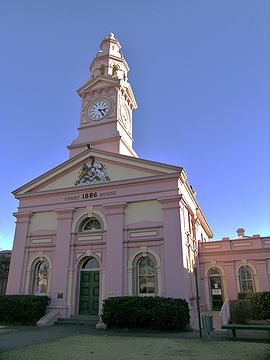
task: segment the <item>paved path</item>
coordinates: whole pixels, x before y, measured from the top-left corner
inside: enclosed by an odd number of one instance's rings
[[[39,328],[32,326],[8,326],[7,328],[13,331],[2,333],[0,331],[0,352],[4,352],[18,349],[26,346],[48,342],[68,336],[80,334],[90,334],[94,336],[125,336],[148,337],[177,338],[187,338],[185,339],[199,338],[199,331],[171,332],[145,331],[130,330],[126,331],[116,330],[97,330],[93,327],[76,325],[62,325],[60,326],[55,326],[43,328]],[[270,334],[266,331],[249,331],[245,332],[238,331],[237,336],[237,340],[252,341],[261,341],[265,342],[270,341]],[[210,335],[210,339],[218,340],[222,341],[227,340],[233,340],[232,337],[231,331],[223,330],[219,331],[215,331]],[[207,334],[204,334],[204,339],[207,339]]]
[[[12,331],[0,334],[0,352],[8,351],[31,345],[52,341],[60,338],[77,334],[81,333],[85,333],[85,329],[83,327],[73,326],[55,326],[44,328],[39,328],[32,326],[7,326]],[[90,330],[95,331],[95,328]]]

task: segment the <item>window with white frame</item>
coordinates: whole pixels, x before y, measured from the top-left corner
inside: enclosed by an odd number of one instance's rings
[[[155,266],[153,262],[150,258],[151,257],[146,256],[139,259],[137,263],[137,292],[139,296],[152,296],[156,294],[156,273]]]
[[[95,217],[90,217],[92,218],[87,218],[81,223],[80,227],[80,231],[82,232],[86,231],[101,230],[101,222]]]
[[[97,260],[94,258],[89,258],[91,259],[87,259],[84,263],[83,262],[82,269],[88,270],[97,269],[99,268],[99,264]]]
[[[241,266],[239,269],[239,278],[240,292],[250,292],[254,291],[253,280],[253,276],[251,268],[247,266]]]
[[[34,270],[33,287],[33,293],[36,295],[40,295],[47,294],[48,290],[48,273],[49,265],[47,261],[48,260],[42,260],[37,263]]]

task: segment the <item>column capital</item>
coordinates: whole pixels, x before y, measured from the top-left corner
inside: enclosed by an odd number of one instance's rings
[[[256,259],[255,262],[256,265],[259,265],[266,266],[266,259]]]
[[[54,210],[57,214],[58,215],[58,219],[68,219],[72,218],[72,215],[75,210],[75,208],[55,208]]]
[[[160,202],[162,209],[166,209],[179,208],[180,204],[178,203],[181,201],[182,197],[182,195],[180,194],[173,196],[166,196],[157,198],[158,201]]]
[[[223,265],[229,267],[233,267],[233,271],[234,269],[234,261],[233,260],[231,261],[223,261]]]
[[[125,202],[117,202],[119,203],[114,203],[103,205],[103,207],[105,210],[106,215],[113,215],[122,214],[124,213],[124,209],[127,205],[127,203]]]
[[[14,212],[13,215],[17,219],[17,223],[26,223],[30,222],[30,219],[33,214],[32,212]]]

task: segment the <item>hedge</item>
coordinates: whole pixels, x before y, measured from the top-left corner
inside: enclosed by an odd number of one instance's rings
[[[37,321],[45,315],[47,305],[49,304],[49,298],[46,296],[24,295],[5,295],[0,297],[0,322],[5,323],[28,324],[36,324]]]
[[[247,323],[251,318],[252,316],[251,305],[249,300],[241,299],[237,300],[229,300],[230,316],[230,323],[243,324]]]
[[[261,320],[270,319],[270,292],[250,292],[246,293],[239,293],[238,296],[239,299],[244,299],[249,300],[251,304],[252,316],[254,320]]]
[[[123,297],[111,297],[103,301],[103,312],[101,316],[107,327],[126,328],[151,329],[166,330],[185,329],[189,323],[190,318],[188,304],[185,300],[173,298],[155,297],[137,297],[125,296]]]

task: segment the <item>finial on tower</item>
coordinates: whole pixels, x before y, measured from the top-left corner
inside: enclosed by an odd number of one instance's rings
[[[115,37],[114,33],[110,32],[108,36],[109,38],[114,39],[115,39]]]
[[[129,67],[121,51],[121,46],[118,40],[115,36],[111,31],[103,40],[100,45],[100,49],[90,66],[90,70],[91,72],[92,78],[99,76],[109,76],[117,78],[121,80],[127,81],[127,74],[129,70]]]

